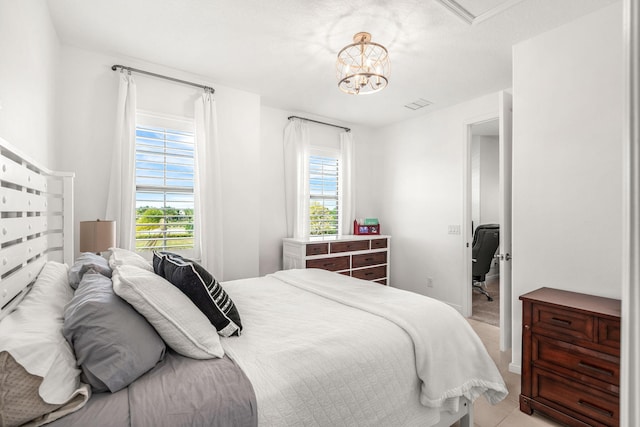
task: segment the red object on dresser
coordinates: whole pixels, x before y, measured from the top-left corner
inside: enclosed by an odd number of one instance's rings
[[[354,226],[353,235],[380,235],[380,224],[369,224],[371,225],[364,224],[360,224],[354,219]]]

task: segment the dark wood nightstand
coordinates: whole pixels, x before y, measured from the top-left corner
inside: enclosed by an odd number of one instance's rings
[[[620,304],[619,300],[548,288],[542,288],[519,297],[523,301],[522,364],[520,410],[530,415],[535,409],[570,426],[619,426],[620,342]]]

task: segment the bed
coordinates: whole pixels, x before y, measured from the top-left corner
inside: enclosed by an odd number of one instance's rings
[[[179,425],[290,426],[308,425],[329,426],[448,426],[459,420],[461,426],[472,426],[472,401],[481,396],[496,404],[507,395],[505,384],[477,335],[453,308],[429,298],[321,270],[284,270],[264,277],[236,280],[219,284],[242,317],[242,334],[230,332],[219,337],[205,356],[185,357],[177,345],[132,298],[143,288],[155,293],[163,276],[150,265],[137,266],[111,259],[115,266],[111,276],[113,291],[134,307],[156,330],[167,344],[161,351],[150,345],[144,349],[158,359],[152,368],[116,391],[97,392],[81,382],[80,368],[69,402],[34,420],[30,425],[46,423],[51,426],[175,426]],[[26,312],[30,304],[41,304],[50,285],[42,284],[52,271],[70,272],[80,262],[73,256],[73,174],[52,172],[0,139],[2,217],[0,258],[3,262],[0,281],[0,337],[14,329],[15,313]],[[68,315],[71,298],[80,293],[60,284]],[[79,366],[84,356],[75,346],[74,362]],[[2,372],[0,365],[0,421],[2,425]],[[175,298],[157,314],[176,309]],[[0,341],[0,355],[9,353],[5,348],[11,340]],[[42,396],[47,373],[37,391],[46,404],[50,402]],[[186,307],[177,314],[186,318],[192,309]],[[93,269],[85,276],[104,279]],[[196,322],[185,319],[187,329]],[[65,342],[61,332],[56,340]],[[87,293],[88,286],[78,287]]]

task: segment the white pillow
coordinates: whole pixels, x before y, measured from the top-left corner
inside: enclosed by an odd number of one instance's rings
[[[44,266],[32,288],[16,308],[0,322],[0,353],[7,351],[26,372],[42,379],[37,389],[37,395],[24,397],[23,400],[36,401],[40,398],[46,403],[56,405],[64,404],[79,394],[84,395],[76,409],[82,406],[89,396],[88,388],[80,383],[80,371],[76,366],[76,360],[72,349],[62,334],[64,307],[71,299],[74,293],[68,282],[68,266],[50,260]],[[45,414],[31,414],[37,416]],[[3,410],[0,404],[0,413]],[[51,416],[53,420],[57,416]]]
[[[126,265],[132,265],[153,272],[153,268],[152,264],[140,255],[132,251],[120,248],[114,248],[110,248],[111,254],[109,258],[109,266],[114,270],[117,266]]]
[[[168,345],[180,354],[196,359],[222,358],[225,354],[219,339],[217,331],[204,314],[178,289],[169,282],[154,273],[132,265],[120,265],[114,269],[112,279],[115,293],[134,307],[138,312],[144,316]]]

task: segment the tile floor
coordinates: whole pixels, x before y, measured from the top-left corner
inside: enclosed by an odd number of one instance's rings
[[[508,368],[511,358],[511,351],[499,352],[499,328],[473,319],[467,319],[479,336],[499,369],[507,385],[509,395],[497,405],[491,406],[484,397],[478,398],[474,404],[474,427],[556,427],[561,425],[535,412],[530,416],[523,413],[519,410],[520,376],[509,372]]]

